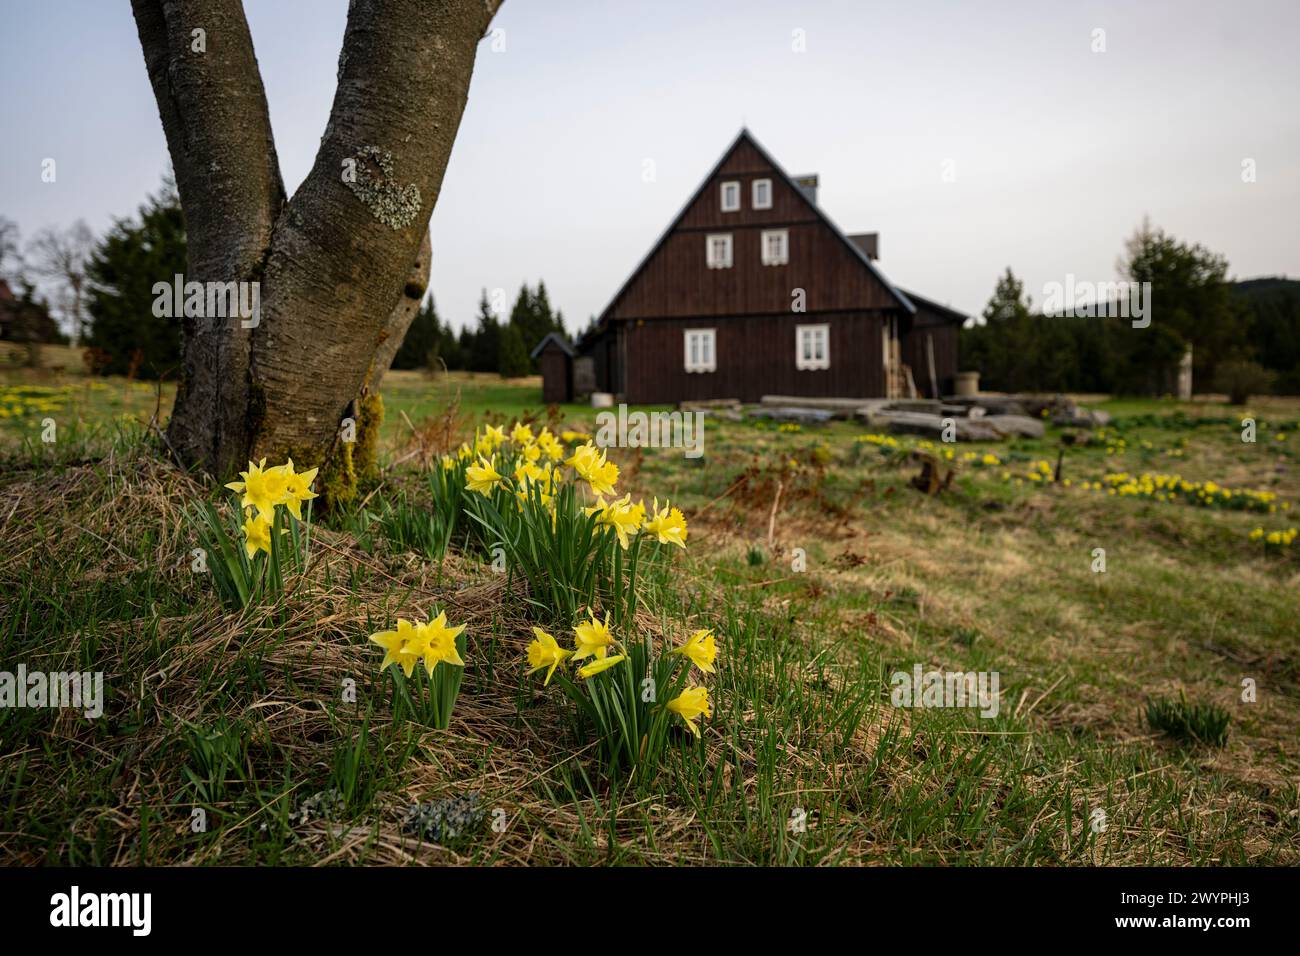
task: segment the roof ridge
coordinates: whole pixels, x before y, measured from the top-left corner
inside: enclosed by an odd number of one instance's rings
[[[809,199],[786,171],[757,140],[747,126],[742,126],[739,132],[669,223],[667,227],[651,245],[648,252],[642,257],[599,315],[597,325],[603,325],[610,313],[634,280],[677,227],[725,162],[742,142],[748,142],[780,177],[851,252],[876,280],[882,284],[886,289],[909,314],[914,314],[916,309],[912,302],[877,269],[870,260],[817,204]]]

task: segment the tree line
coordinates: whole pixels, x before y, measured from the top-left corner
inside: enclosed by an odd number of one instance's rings
[[[1201,245],[1183,242],[1145,222],[1128,241],[1117,265],[1127,283],[1150,283],[1146,327],[1106,302],[1105,316],[1047,314],[1034,309],[1033,301],[1010,268],[997,280],[995,290],[980,318],[960,331],[961,367],[981,372],[980,387],[988,391],[1027,392],[1069,391],[1143,395],[1173,393],[1179,364],[1190,347],[1193,356],[1193,390],[1225,392],[1235,401],[1256,393],[1300,394],[1300,282],[1284,279],[1228,280],[1226,259]]]
[[[184,220],[174,182],[168,177],[133,216],[118,220],[98,242],[82,222],[67,230],[44,230],[31,244],[24,258],[14,224],[0,219],[0,276],[10,281],[18,301],[12,310],[24,316],[45,316],[23,340],[46,342],[68,341],[48,316],[50,304],[36,298],[36,277],[53,289],[59,312],[75,343],[86,346],[87,362],[93,372],[149,379],[178,378],[182,359],[181,324],[177,319],[153,315],[154,284],[187,273],[187,246]],[[519,377],[538,370],[529,353],[550,331],[565,334],[563,312],[552,307],[545,284],[540,280],[534,288],[524,282],[508,315],[499,316],[483,290],[475,323],[458,333],[439,317],[432,295],[426,295],[393,360],[393,369],[467,370]]]
[[[481,294],[475,325],[456,334],[449,323],[442,323],[431,296],[424,302],[393,362],[393,368],[404,369],[419,368],[495,372],[504,377],[519,377],[537,371],[537,361],[529,357],[533,349],[549,332],[565,333],[562,311],[552,309],[544,282],[540,281],[534,289],[525,283],[521,286],[509,315],[503,322],[490,305],[486,289]]]

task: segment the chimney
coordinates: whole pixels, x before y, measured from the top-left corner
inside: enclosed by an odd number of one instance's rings
[[[808,174],[792,177],[793,181],[810,203],[815,205],[817,201],[817,193],[819,182],[818,174]]]
[[[874,261],[879,258],[879,235],[875,232],[870,233],[854,234],[847,237],[868,259]]]

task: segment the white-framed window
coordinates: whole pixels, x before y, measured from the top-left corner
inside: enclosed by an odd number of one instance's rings
[[[770,179],[757,179],[752,182],[752,208],[757,209],[770,209],[772,205],[772,188]]]
[[[736,181],[726,181],[721,184],[721,211],[726,212],[739,211],[741,203],[740,183]]]
[[[789,256],[788,239],[788,230],[783,228],[778,230],[764,230],[761,234],[761,259],[763,265],[782,265],[787,264]]]
[[[796,368],[800,370],[822,370],[830,368],[829,345],[829,325],[825,324],[796,326]]]
[[[711,372],[716,371],[715,329],[687,329],[684,334],[685,372]]]
[[[706,261],[708,268],[714,269],[731,268],[733,264],[733,243],[731,234],[709,234],[706,238]]]

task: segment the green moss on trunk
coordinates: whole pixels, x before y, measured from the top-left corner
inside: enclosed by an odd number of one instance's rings
[[[362,395],[358,403],[357,439],[353,457],[355,477],[363,481],[378,479],[378,445],[380,428],[384,418],[384,408],[382,398],[377,392]]]

